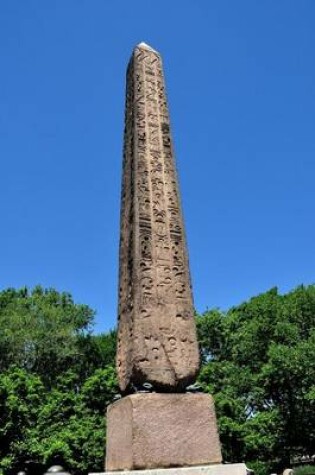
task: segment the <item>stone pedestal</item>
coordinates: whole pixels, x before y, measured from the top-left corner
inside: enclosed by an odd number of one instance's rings
[[[219,464],[222,460],[213,401],[211,395],[199,394],[188,394],[137,393],[126,397],[110,405],[107,412],[107,444],[106,471],[114,471],[197,466],[195,465]]]

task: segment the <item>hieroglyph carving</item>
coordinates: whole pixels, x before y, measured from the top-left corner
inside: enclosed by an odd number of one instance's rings
[[[141,43],[134,50],[127,69],[127,80],[122,184],[119,289],[119,310],[117,368],[121,392],[128,392],[132,386],[140,386],[145,382],[150,382],[157,390],[180,391],[194,381],[199,368],[199,353],[197,341],[185,235],[170,130],[170,123],[160,54]]]

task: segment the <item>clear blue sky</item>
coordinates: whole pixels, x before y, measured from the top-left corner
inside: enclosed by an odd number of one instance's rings
[[[196,309],[200,311],[213,307],[225,309],[274,286],[284,292],[302,283],[315,283],[315,133],[315,0],[161,0],[157,1],[81,0],[3,0],[0,4],[0,137],[1,179],[0,288],[41,285],[71,292],[77,302],[87,303],[97,311],[96,331],[106,330],[116,324],[120,188],[125,74],[126,64],[135,44],[145,41],[161,52],[164,63],[186,224]]]

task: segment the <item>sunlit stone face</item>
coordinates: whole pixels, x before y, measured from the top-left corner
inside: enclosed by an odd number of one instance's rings
[[[151,383],[155,389],[163,391],[181,391],[195,380],[199,367],[199,353],[195,325],[188,259],[178,185],[170,131],[170,123],[160,54],[144,43],[140,43],[134,50],[128,66],[127,77],[121,215],[119,293],[119,307],[117,367],[121,392],[128,392],[146,382]]]

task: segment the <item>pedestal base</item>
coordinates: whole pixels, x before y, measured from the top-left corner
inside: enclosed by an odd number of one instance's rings
[[[107,444],[106,471],[118,471],[178,467],[186,467],[220,463],[222,460],[213,401],[211,395],[199,394],[188,394],[137,393],[126,397],[110,405],[107,411]]]
[[[202,466],[189,467],[185,467],[166,469],[141,470],[131,471],[112,472],[94,473],[88,475],[248,475],[252,472],[249,471],[244,463],[237,463],[235,464],[221,464]]]

